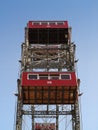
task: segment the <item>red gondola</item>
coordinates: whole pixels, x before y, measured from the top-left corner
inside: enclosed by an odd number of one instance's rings
[[[29,21],[27,25],[27,29],[28,29],[27,33],[28,39],[29,44],[48,44],[46,43],[51,44],[68,44],[69,35],[68,28],[69,28],[68,25],[68,21]]]
[[[23,103],[26,104],[72,104],[76,102],[77,98],[77,80],[75,72],[23,72],[22,75],[21,83],[22,89],[22,95]]]

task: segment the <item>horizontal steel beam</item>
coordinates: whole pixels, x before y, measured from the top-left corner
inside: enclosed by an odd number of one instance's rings
[[[71,115],[73,113],[70,111],[24,111],[23,109],[23,114],[26,115],[33,115],[31,114],[36,115]]]
[[[56,116],[44,116],[40,115],[42,116],[36,115],[38,116],[34,116],[34,118],[56,118]]]

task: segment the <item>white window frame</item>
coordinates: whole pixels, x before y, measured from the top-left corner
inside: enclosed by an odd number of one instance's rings
[[[27,80],[38,80],[38,74],[31,74],[27,74]],[[37,76],[37,79],[29,79],[29,77],[30,75],[34,75]]]
[[[60,80],[71,80],[71,74],[65,74],[67,73],[63,74],[60,74]],[[63,75],[69,75],[70,78],[68,79],[62,79],[61,76]]]

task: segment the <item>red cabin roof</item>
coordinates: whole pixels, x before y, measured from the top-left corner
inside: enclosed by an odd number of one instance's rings
[[[68,28],[68,21],[29,21],[27,25],[28,28]]]

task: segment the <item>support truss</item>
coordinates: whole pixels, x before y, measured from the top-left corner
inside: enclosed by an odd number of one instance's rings
[[[21,46],[21,58],[20,63],[21,61],[21,67],[20,78],[17,83],[18,88],[17,103],[16,122],[16,129],[14,130],[24,130],[23,125],[23,117],[28,115],[29,117],[30,115],[31,123],[32,124],[30,128],[30,129],[35,130],[35,127],[36,119],[39,119],[39,122],[41,121],[40,119],[47,119],[53,119],[53,121],[55,121],[56,126],[55,130],[59,130],[59,121],[62,116],[64,116],[65,119],[68,116],[70,116],[71,120],[71,128],[67,129],[67,124],[65,128],[67,130],[80,130],[80,123],[79,108],[79,104],[78,99],[76,103],[72,104],[65,105],[65,104],[60,105],[56,104],[53,105],[53,109],[50,109],[51,105],[47,104],[46,106],[41,105],[43,104],[38,105],[42,108],[41,109],[37,108],[37,105],[24,105],[21,96],[22,89],[21,82],[21,73],[24,71],[30,71],[28,72],[36,71],[40,71],[38,70],[45,71],[76,71],[75,68],[75,64],[76,60],[75,57],[75,53],[76,45],[73,43],[72,43],[70,38],[69,38],[67,43],[63,44],[61,43],[55,44],[43,43],[39,43],[37,40],[37,44],[32,43],[34,44],[29,43],[29,37],[31,37],[31,34],[27,34],[30,32],[28,27],[26,27],[25,32],[25,41]],[[60,22],[48,22],[47,23],[48,26],[51,23],[56,25],[60,23]],[[68,32],[71,38],[71,36],[71,29],[69,26],[68,31]],[[34,23],[41,25],[42,23],[38,21]],[[46,23],[44,22],[43,22],[44,24]],[[61,22],[61,23],[65,23],[63,22]],[[27,108],[28,106],[29,108],[29,109]]]

